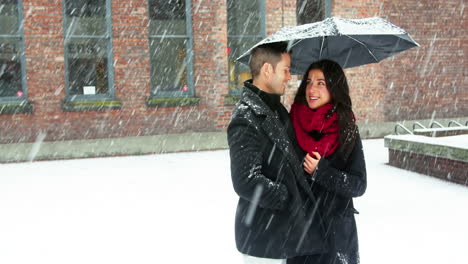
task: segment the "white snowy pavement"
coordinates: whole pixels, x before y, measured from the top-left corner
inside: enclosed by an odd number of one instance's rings
[[[243,262],[235,248],[233,226],[237,198],[231,186],[228,150],[206,152],[42,162],[14,164],[0,164],[0,264],[34,264],[147,263],[165,264],[172,263],[231,264]],[[364,140],[365,153],[368,172],[368,189],[363,197],[356,199],[355,206],[361,212],[357,216],[362,264],[446,263],[451,264],[468,263],[468,188],[418,174],[387,166],[387,151],[383,146],[383,140]]]

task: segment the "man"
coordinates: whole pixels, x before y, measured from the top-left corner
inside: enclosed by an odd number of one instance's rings
[[[234,188],[239,197],[235,222],[235,232],[237,249],[244,254],[245,263],[286,263],[286,259],[298,256],[320,254],[325,252],[324,232],[317,208],[318,202],[315,198],[306,179],[302,165],[303,155],[296,142],[293,128],[290,121],[288,112],[280,102],[280,97],[284,92],[291,75],[289,71],[291,58],[287,51],[287,43],[274,43],[259,46],[251,51],[250,66],[253,80],[246,81],[239,101],[234,110],[228,129],[228,141],[230,149],[231,167],[231,175]]]

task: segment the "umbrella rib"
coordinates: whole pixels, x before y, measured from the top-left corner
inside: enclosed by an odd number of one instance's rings
[[[293,44],[291,44],[290,48],[294,47],[296,45],[300,42],[304,40],[305,39],[299,39],[295,41],[294,40]]]
[[[377,62],[379,61],[374,55],[372,52],[365,44],[358,40],[348,35],[344,35],[347,37],[352,39],[366,48],[366,49],[369,53],[375,60]]]
[[[325,38],[323,35],[322,38],[320,50],[319,59],[323,58],[322,57],[322,53],[324,45]]]

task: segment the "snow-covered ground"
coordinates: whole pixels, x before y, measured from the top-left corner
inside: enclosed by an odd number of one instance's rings
[[[30,264],[45,263],[49,264],[130,263],[176,263],[227,264],[242,263],[242,259],[235,248],[233,226],[237,198],[231,187],[228,150],[205,152],[41,162],[14,164],[0,164],[0,264]],[[388,158],[382,139],[364,141],[365,152],[368,172],[368,189],[363,197],[356,199],[355,207],[361,212],[357,216],[362,264],[468,263],[468,187],[458,185],[385,165]]]

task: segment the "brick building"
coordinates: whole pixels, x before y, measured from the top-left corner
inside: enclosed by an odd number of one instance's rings
[[[465,55],[467,50],[466,29],[468,25],[464,10],[464,1],[454,0],[443,1],[415,0],[406,1],[374,0],[335,1],[331,0],[125,0],[0,0],[0,152],[4,161],[24,160],[24,153],[30,153],[35,142],[41,142],[44,150],[49,143],[50,151],[39,154],[38,158],[52,158],[158,152],[225,147],[225,131],[238,91],[239,84],[250,76],[246,68],[233,60],[247,47],[284,26],[317,21],[329,15],[350,18],[380,16],[407,30],[422,46],[379,63],[346,70],[350,84],[356,115],[362,128],[369,127],[364,136],[373,136],[371,129],[393,121],[439,118],[459,118],[468,116],[468,84]],[[295,81],[291,85],[284,97],[285,106],[290,104],[296,88]],[[135,147],[118,147],[131,144]]]

